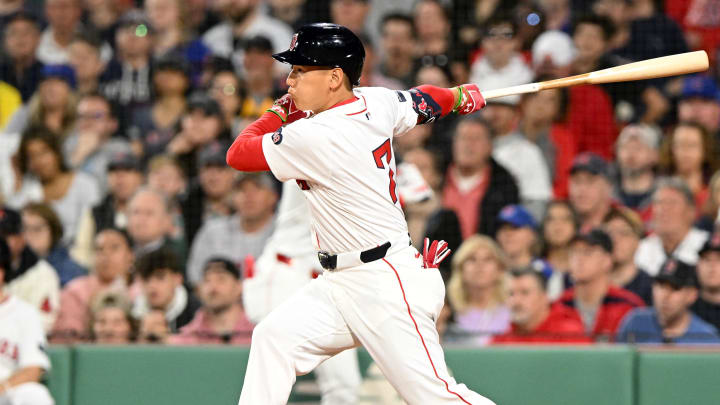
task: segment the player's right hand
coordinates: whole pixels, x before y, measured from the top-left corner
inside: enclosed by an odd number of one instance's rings
[[[304,111],[297,108],[289,93],[285,95],[275,101],[273,105],[267,111],[271,112],[279,116],[279,117],[283,122],[283,124],[288,124],[303,118],[307,118],[312,114],[308,111]]]
[[[461,115],[465,115],[470,114],[483,108],[486,104],[485,100],[476,84],[464,84],[456,87],[459,93],[459,99],[453,111]]]

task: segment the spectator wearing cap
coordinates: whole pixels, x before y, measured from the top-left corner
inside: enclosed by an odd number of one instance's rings
[[[499,226],[496,220],[501,209],[507,205],[519,203],[519,192],[515,180],[508,170],[492,157],[492,129],[487,121],[478,116],[468,116],[458,122],[453,140],[453,161],[448,170],[442,193],[442,206],[453,211],[459,222],[462,238],[466,239],[475,233],[494,236]]]
[[[242,279],[239,269],[232,261],[218,257],[213,257],[202,267],[202,277],[198,286],[202,306],[196,313],[192,321],[179,331],[180,333],[169,338],[169,343],[182,345],[203,344],[235,344],[250,345],[254,325],[248,319],[241,305],[242,289]]]
[[[130,303],[125,294],[113,291],[108,291],[99,294],[94,298],[90,308],[91,316],[90,340],[96,344],[104,344],[119,345],[132,343],[135,339],[137,324],[132,317]]]
[[[547,279],[551,276],[552,270],[549,264],[538,258],[540,243],[537,233],[537,223],[528,210],[521,205],[510,205],[503,208],[499,213],[498,220],[500,226],[497,233],[496,238],[500,246],[506,254],[511,268],[515,269],[520,268],[531,267],[542,273]]]
[[[44,201],[50,204],[58,215],[63,225],[63,240],[68,246],[72,244],[79,228],[81,219],[85,212],[100,200],[100,190],[95,178],[86,173],[68,168],[64,161],[58,137],[48,131],[39,129],[30,131],[23,136],[17,156],[20,170],[23,174],[22,187],[7,200],[8,205],[19,208],[29,202]]]
[[[570,308],[559,306],[551,306],[551,301],[547,293],[547,280],[544,275],[531,268],[512,270],[509,274],[508,287],[508,305],[510,309],[512,321],[508,330],[504,333],[493,338],[492,343],[497,344],[528,343],[544,344],[575,343],[588,343],[592,341],[587,337],[582,323]]]
[[[135,269],[141,280],[141,292],[133,303],[132,314],[135,319],[141,320],[152,311],[158,311],[162,312],[170,332],[177,333],[180,329],[191,321],[201,304],[188,288],[184,286],[183,267],[175,253],[169,249],[161,248],[141,256],[136,262]]]
[[[571,66],[577,55],[577,50],[571,37],[565,32],[558,30],[548,30],[539,35],[532,44],[532,63],[533,69],[538,76],[547,76],[553,79],[570,76]],[[546,18],[554,18],[555,16],[546,14]],[[539,81],[537,77],[535,81]]]
[[[188,281],[193,285],[197,285],[201,281],[203,264],[211,257],[218,255],[225,255],[237,263],[242,261],[249,256],[256,258],[261,254],[266,242],[274,230],[275,208],[278,199],[278,195],[275,183],[268,173],[246,173],[237,179],[231,198],[235,215],[210,219],[201,226],[193,241],[189,257],[187,271]]]
[[[633,309],[644,306],[644,302],[637,295],[612,284],[610,276],[613,264],[613,244],[611,238],[603,231],[596,228],[576,236],[571,244],[569,261],[570,265],[570,273],[574,286],[564,292],[554,305],[566,309],[571,309],[582,322],[586,333],[597,340],[604,340],[613,339],[624,316]]]
[[[77,81],[77,91],[80,95],[95,93],[99,91],[100,83],[100,78],[106,66],[106,62],[102,57],[103,42],[99,37],[89,33],[79,33],[74,36],[69,46],[69,63],[73,68],[75,72]]]
[[[643,124],[632,124],[625,127],[621,132],[615,146],[617,161],[618,176],[615,188],[615,194],[621,204],[638,212],[644,220],[649,220],[650,214],[651,197],[655,187],[656,174],[655,170],[659,162],[659,149],[660,133],[656,128]]]
[[[151,65],[152,44],[154,39],[154,30],[144,13],[138,10],[130,10],[119,19],[115,35],[116,51],[114,58],[108,62],[107,67],[101,78],[101,92],[110,100],[119,106],[119,120],[122,130],[130,122],[135,109],[148,105],[151,99],[152,84]]]
[[[202,225],[207,221],[215,218],[226,217],[231,214],[231,200],[235,175],[235,171],[226,164],[226,158],[227,144],[219,142],[213,142],[204,147],[198,155],[199,172],[197,178],[190,187],[189,191],[181,203],[184,221],[185,233],[188,244],[192,244],[195,236]]]
[[[285,93],[278,88],[273,72],[273,67],[274,59],[272,58],[273,50],[272,45],[269,39],[263,36],[255,36],[245,40],[243,44],[244,52],[243,66],[244,70],[244,80],[246,96],[240,110],[240,116],[247,120],[254,120],[261,116],[265,110],[272,106],[274,100]]]
[[[614,284],[636,294],[648,305],[652,305],[652,278],[647,272],[636,265],[634,259],[640,241],[644,236],[644,226],[642,221],[636,213],[628,208],[612,209],[603,222],[603,229],[611,238],[613,242],[613,268],[611,274],[611,279]]]
[[[607,162],[601,157],[593,153],[583,153],[576,157],[570,169],[569,200],[580,220],[580,230],[586,231],[602,224],[603,218],[611,211],[613,203],[612,196],[612,184]]]
[[[138,257],[155,250],[162,248],[167,248],[175,252],[181,260],[185,260],[186,250],[186,244],[184,238],[173,238],[174,226],[172,215],[174,206],[172,201],[162,192],[148,187],[142,187],[134,194],[127,205],[127,231],[132,240],[134,253]]]
[[[287,48],[291,41],[293,33],[290,27],[279,20],[269,16],[260,10],[260,0],[253,0],[245,2],[232,1],[221,4],[218,10],[225,20],[211,28],[203,34],[202,41],[209,48],[213,54],[231,59],[236,71],[241,74],[243,67],[244,50],[241,45],[243,40],[259,35],[266,37],[271,41],[274,52],[279,52]],[[275,70],[282,69],[276,63]]]
[[[27,129],[41,129],[49,131],[61,138],[66,137],[73,128],[76,117],[76,106],[77,100],[74,91],[76,82],[73,69],[68,65],[47,65],[42,68],[41,78],[37,91],[28,102],[25,125],[18,128],[19,132],[23,132]]]
[[[95,261],[93,269],[88,275],[74,279],[63,289],[60,299],[60,311],[52,329],[51,341],[55,343],[69,343],[87,341],[91,338],[92,318],[92,309],[93,301],[102,294],[112,292],[118,294],[127,295],[131,300],[137,293],[129,284],[130,274],[135,257],[132,248],[130,238],[126,232],[113,228],[107,228],[98,232],[94,240],[95,256]]]
[[[705,75],[693,75],[685,78],[683,84],[681,98],[678,103],[678,120],[682,122],[687,121],[697,122],[704,127],[710,133],[717,136],[720,125],[720,91],[713,77]]]
[[[68,48],[76,32],[81,28],[82,6],[79,0],[47,0],[45,3],[45,15],[48,21],[48,26],[42,34],[40,40],[37,51],[37,57],[42,63],[51,65],[60,64],[65,64],[69,62],[69,55]]]
[[[80,97],[77,107],[77,116],[75,129],[63,143],[63,151],[64,159],[72,169],[78,170],[94,176],[103,192],[107,191],[107,169],[112,156],[132,153],[130,144],[123,138],[115,135],[119,125],[111,104],[105,97],[98,93],[89,93]]]
[[[518,106],[519,96],[515,98],[503,98],[491,100],[487,106],[481,111],[481,116],[488,121],[493,129],[493,145],[492,156],[511,173],[517,182],[522,202],[536,218],[541,218],[546,204],[552,196],[551,176],[540,148],[517,131],[517,121],[520,115]]]
[[[43,64],[37,60],[36,52],[40,37],[40,27],[38,19],[32,14],[23,11],[19,11],[10,15],[4,24],[0,24],[4,33],[2,40],[5,56],[0,61],[0,77],[10,85],[18,89],[21,95],[23,103],[27,102],[35,92],[40,80]]]
[[[22,227],[21,216],[15,211],[0,206],[0,244],[6,244],[9,249],[3,250],[1,259],[4,264],[3,279],[0,283],[4,285],[5,291],[26,302],[39,311],[46,332],[51,328],[58,315],[60,307],[60,284],[58,276],[55,270],[50,264],[33,253],[22,233]]]
[[[230,138],[229,131],[225,125],[225,121],[222,112],[218,103],[208,95],[203,93],[195,93],[189,98],[187,111],[181,119],[181,130],[170,142],[167,146],[167,152],[178,160],[185,171],[187,178],[194,178],[198,174],[197,159],[200,151],[206,146],[216,141],[229,142]]]
[[[480,89],[488,90],[530,83],[534,76],[532,71],[519,52],[521,44],[517,37],[518,26],[511,18],[503,16],[496,16],[490,18],[485,25],[486,30],[483,36],[482,43],[483,54],[472,63],[471,67],[470,82],[477,84]],[[520,96],[509,96],[501,99],[507,104],[517,104]]]
[[[381,32],[381,53],[383,56],[378,68],[379,73],[386,77],[399,81],[403,86],[403,88],[409,88],[415,85],[413,72],[415,55],[417,48],[416,44],[417,36],[413,19],[408,15],[397,13],[390,13],[383,17],[380,28]]]
[[[709,236],[707,232],[693,226],[696,218],[695,201],[693,194],[685,182],[679,178],[661,178],[657,182],[653,196],[651,225],[653,233],[643,239],[640,243],[635,256],[635,262],[637,266],[645,270],[652,276],[657,275],[663,263],[672,257],[692,265],[696,265],[698,258],[698,253]]]
[[[693,304],[691,308],[692,312],[696,314],[702,319],[720,329],[720,233],[715,233],[705,243],[699,252],[700,258],[697,265],[697,273],[699,284],[699,295],[697,299]]]
[[[652,285],[653,307],[636,309],[629,313],[623,321],[617,336],[617,342],[639,343],[711,344],[720,344],[720,336],[717,329],[691,312],[690,308],[698,296],[697,282],[695,272],[695,267],[675,259],[669,259],[655,277]]]
[[[9,265],[9,249],[5,241],[0,238],[0,311],[2,315],[3,327],[0,331],[0,340],[2,341],[3,373],[0,379],[0,403],[11,405],[18,404],[53,405],[54,402],[47,388],[40,383],[44,373],[50,369],[51,364],[46,353],[47,342],[43,328],[41,317],[37,310],[10,291],[5,289],[5,280]]]
[[[447,297],[451,307],[455,311],[453,323],[448,326],[447,340],[479,346],[488,344],[494,335],[503,333],[509,327],[511,315],[506,303],[505,279],[506,273],[509,269],[509,264],[503,251],[490,237],[482,235],[474,235],[464,241],[452,258],[452,271],[447,289]]]
[[[187,103],[186,96],[190,87],[190,82],[188,66],[183,60],[173,56],[169,56],[155,61],[153,65],[152,79],[154,99],[151,105],[140,107],[133,112],[131,127],[128,131],[134,148],[141,155],[148,159],[165,152],[165,150],[180,129],[180,122],[187,109]]]
[[[701,213],[709,195],[708,184],[710,178],[720,167],[720,151],[717,147],[716,137],[708,132],[702,125],[692,122],[680,122],[663,142],[660,158],[660,168],[667,176],[676,176],[684,180],[694,194],[697,213]]]
[[[87,274],[86,270],[70,257],[68,249],[61,242],[63,230],[62,225],[57,215],[51,207],[43,203],[31,203],[22,208],[22,234],[28,246],[38,257],[46,260],[55,270],[59,278],[61,288],[74,279]]]

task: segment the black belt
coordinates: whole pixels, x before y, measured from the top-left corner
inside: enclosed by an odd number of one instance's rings
[[[384,258],[391,245],[390,241],[386,243],[364,251],[360,253],[360,260],[364,263],[369,263]],[[326,252],[320,251],[318,254],[318,258],[321,266],[327,270],[333,270],[337,268],[337,255],[333,255]]]

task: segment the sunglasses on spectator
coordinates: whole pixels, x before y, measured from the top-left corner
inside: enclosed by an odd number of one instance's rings
[[[86,113],[78,114],[77,118],[79,119],[86,120],[98,120],[106,117],[107,115],[106,113],[102,112],[96,112],[94,113]]]
[[[504,29],[491,29],[486,33],[485,37],[489,39],[511,39],[513,38],[515,34],[512,30]]]

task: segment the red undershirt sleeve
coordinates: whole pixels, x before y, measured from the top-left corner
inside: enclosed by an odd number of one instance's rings
[[[441,108],[441,116],[445,116],[452,112],[455,102],[455,98],[456,92],[451,89],[438,87],[430,85],[422,85],[415,87],[423,93],[428,94]]]
[[[237,137],[227,152],[226,159],[227,164],[237,170],[248,172],[269,171],[270,169],[263,152],[262,145],[263,135],[274,132],[282,126],[282,121],[276,114],[269,112],[265,112],[261,117],[251,124],[246,127]]]

